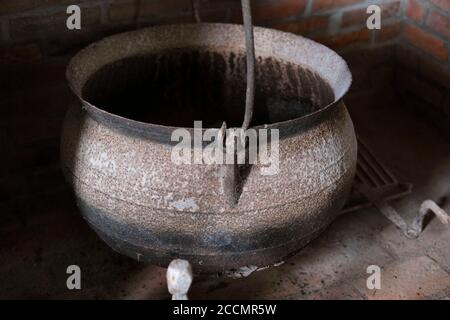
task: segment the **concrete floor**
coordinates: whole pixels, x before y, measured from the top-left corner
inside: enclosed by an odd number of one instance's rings
[[[282,266],[258,272],[245,279],[236,280],[202,276],[195,279],[190,295],[191,299],[334,299],[421,298],[450,299],[450,228],[440,224],[437,219],[432,219],[418,240],[408,240],[376,210],[371,208],[342,216],[321,236]],[[62,187],[49,209],[38,209],[30,204],[30,210],[42,210],[27,216],[19,223],[0,224],[0,298],[102,299],[106,298],[147,299],[169,299],[165,282],[165,269],[139,263],[115,253],[100,240],[79,215],[67,188]],[[398,100],[388,95],[374,99],[363,95],[347,98],[347,104],[359,134],[379,158],[400,180],[414,183],[413,194],[392,203],[400,214],[410,221],[418,209],[422,201],[429,198],[438,201],[450,212],[450,184],[450,142],[405,105],[400,106]],[[69,291],[66,287],[66,267],[73,264],[80,265],[82,272],[82,290]],[[381,290],[366,289],[367,267],[373,264],[381,266]]]

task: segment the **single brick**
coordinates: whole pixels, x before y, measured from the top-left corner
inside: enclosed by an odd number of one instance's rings
[[[18,18],[11,20],[10,27],[10,32],[12,40],[32,40],[44,38],[58,34],[59,35],[72,35],[80,31],[76,30],[68,30],[66,26],[66,21],[69,16],[64,10],[51,15],[27,16]],[[81,32],[84,27],[95,25],[100,23],[100,9],[97,7],[91,7],[87,8],[81,8]]]
[[[450,12],[450,1],[446,0],[430,0],[433,4],[444,10],[448,12]]]
[[[404,36],[407,41],[414,46],[415,46],[432,55],[440,60],[447,60],[448,56],[448,51],[445,45],[444,41],[434,36],[429,33],[418,28],[410,25],[406,25],[404,29]]]
[[[314,38],[318,41],[332,48],[337,50],[352,46],[357,45],[364,43],[368,44],[370,38],[371,32],[366,28],[364,28],[358,31],[357,31],[340,34],[331,37],[329,36],[323,37],[323,36]]]
[[[142,14],[147,16],[148,15],[160,15],[178,13],[186,12],[192,10],[191,0],[160,0],[158,1],[141,1],[142,5]]]
[[[420,299],[425,299],[428,297],[438,296],[449,292],[450,288],[450,275],[432,260],[426,256],[422,256],[399,261],[386,265],[381,272],[381,289],[376,289],[372,290],[368,289],[366,283],[368,275],[356,281],[354,285],[367,299],[374,300],[384,300],[399,299],[403,300]]]
[[[232,0],[204,0],[200,1],[200,9],[204,10],[213,9],[236,9],[241,8],[241,3],[240,1]],[[253,0],[251,3],[253,6],[257,4],[259,0]]]
[[[0,14],[6,14],[16,12],[23,11],[35,8],[36,6],[35,0],[2,0],[4,1],[0,1]]]
[[[299,15],[305,11],[306,5],[306,0],[279,0],[274,2],[264,3],[255,3],[252,7],[252,12],[254,23],[267,22],[270,20],[274,20]],[[242,23],[242,11],[240,7],[234,9],[232,15],[232,21],[235,23]]]
[[[137,19],[139,17],[138,2],[134,1],[127,1],[129,2],[115,4],[115,3],[111,4],[109,8],[109,19],[112,21],[117,21]]]
[[[335,8],[348,6],[357,3],[362,3],[365,1],[363,0],[317,0],[313,2],[313,4],[312,11],[315,12],[319,11],[323,11],[333,9]]]
[[[280,0],[271,4],[261,5],[255,7],[254,14],[255,20],[258,21],[276,19],[292,16],[298,15],[302,13],[306,7],[306,1],[302,0]]]
[[[28,62],[40,60],[42,57],[42,53],[40,48],[38,44],[34,43],[25,43],[27,44],[22,44],[9,47],[0,48],[0,62],[4,64],[11,64]]]
[[[448,39],[450,38],[450,18],[447,17],[435,11],[430,13],[427,19],[427,24],[429,27]]]
[[[396,1],[394,2],[383,4],[380,6],[381,8],[382,19],[384,19],[399,15],[400,9],[400,1]]]
[[[80,5],[80,4],[90,2],[89,0],[2,0],[0,3],[0,15],[5,14],[17,13],[21,13],[35,9],[39,8],[57,6],[65,5],[68,6],[73,4]]]
[[[366,8],[358,8],[360,9],[355,9],[348,11],[344,12],[342,16],[342,21],[341,26],[344,27],[348,27],[348,26],[364,24],[367,20],[368,16],[366,12]]]
[[[344,12],[342,18],[342,27],[347,27],[349,26],[365,24],[369,15],[366,11],[366,7],[362,8],[356,9]],[[383,20],[398,15],[400,6],[400,1],[384,4],[380,6],[381,10],[381,20],[383,23]]]
[[[174,14],[179,14],[188,12],[192,10],[191,4],[190,0],[169,0],[147,1],[138,1],[130,0],[123,3],[114,4],[110,5],[109,16],[112,21],[133,20],[152,17],[156,19],[162,16]]]
[[[229,22],[230,17],[230,13],[228,9],[216,9],[212,10],[200,10],[200,19],[207,22],[212,23],[225,23]]]
[[[415,21],[420,22],[422,21],[425,13],[425,10],[421,3],[416,0],[409,0],[408,3],[406,13],[409,18]]]
[[[299,21],[296,21],[288,23],[280,24],[273,26],[275,28],[287,32],[303,35],[325,30],[326,31],[328,24],[328,16],[311,16],[313,17],[308,17]]]
[[[387,41],[393,39],[397,37],[401,34],[402,27],[402,23],[397,22],[396,23],[384,26],[382,26],[378,33],[378,36],[377,41],[380,42]]]

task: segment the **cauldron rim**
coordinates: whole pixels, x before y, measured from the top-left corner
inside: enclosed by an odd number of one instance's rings
[[[193,24],[177,24],[154,26],[120,33],[109,36],[91,44],[77,53],[71,60],[66,70],[66,77],[70,88],[80,101],[83,108],[96,120],[106,125],[123,130],[128,133],[146,137],[158,142],[171,143],[171,135],[174,130],[182,128],[191,132],[195,129],[191,127],[177,127],[134,120],[106,111],[83,98],[82,90],[87,80],[95,71],[82,81],[80,81],[80,68],[76,67],[82,62],[86,62],[96,51],[104,49],[112,43],[124,40],[126,37],[149,33],[155,35],[159,33],[170,32],[169,30],[187,28],[205,28],[209,29],[220,28],[235,28],[235,31],[242,31],[242,46],[244,42],[242,25],[225,23],[197,23]],[[316,49],[333,58],[338,63],[345,82],[337,94],[334,85],[332,87],[335,97],[334,101],[325,106],[305,115],[292,119],[255,126],[250,128],[259,129],[263,128],[280,130],[280,138],[297,132],[318,122],[323,117],[334,111],[337,105],[339,105],[350,88],[352,81],[352,76],[347,64],[344,59],[331,49],[315,41],[296,34],[263,27],[254,27],[255,41],[258,41],[258,33],[270,32],[274,36],[286,37],[286,41],[292,41],[299,45],[311,46]],[[308,65],[314,71],[323,77],[323,73]],[[209,128],[203,128],[203,132]]]

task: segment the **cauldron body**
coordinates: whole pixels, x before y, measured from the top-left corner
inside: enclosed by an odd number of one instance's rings
[[[229,203],[223,183],[223,165],[175,165],[171,160],[172,149],[171,134],[176,127],[161,123],[142,122],[104,108],[97,103],[96,91],[109,94],[128,79],[122,75],[95,81],[96,85],[87,88],[90,80],[107,66],[129,57],[144,57],[174,49],[184,51],[190,48],[212,52],[207,54],[223,67],[217,79],[230,77],[241,83],[234,90],[240,95],[245,89],[244,77],[245,65],[236,70],[240,62],[231,63],[230,56],[239,56],[245,51],[242,26],[219,24],[186,25],[156,27],[113,36],[90,46],[75,56],[68,68],[67,74],[70,86],[81,102],[71,107],[66,117],[62,137],[62,162],[66,177],[74,190],[81,213],[95,231],[115,250],[138,260],[165,266],[174,258],[182,258],[190,261],[197,272],[218,272],[247,266],[264,267],[282,261],[299,250],[315,237],[335,219],[349,194],[356,166],[356,141],[352,123],[342,99],[351,84],[351,76],[344,61],[331,50],[312,41],[290,34],[262,28],[255,28],[256,55],[260,64],[267,63],[278,71],[270,73],[260,71],[259,82],[262,93],[291,92],[300,96],[305,95],[321,107],[305,115],[292,119],[283,120],[281,111],[265,117],[275,119],[269,123],[256,123],[256,128],[279,129],[279,173],[275,175],[261,175],[261,164],[254,164],[247,173],[237,203]],[[304,72],[300,75],[280,65],[279,60],[300,67]],[[230,122],[234,117],[233,112],[229,112]],[[229,95],[221,93],[225,102]],[[240,118],[241,110],[236,113],[236,118]],[[134,107],[123,105],[125,109]]]

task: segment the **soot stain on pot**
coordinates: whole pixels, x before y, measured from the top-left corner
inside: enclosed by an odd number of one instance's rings
[[[112,239],[117,238],[126,238],[128,245],[132,246],[141,247],[140,254],[144,262],[151,251],[163,251],[163,248],[169,246],[173,253],[183,254],[196,251],[208,250],[208,255],[212,256],[242,254],[256,250],[261,247],[265,248],[272,247],[275,243],[282,242],[290,242],[295,236],[295,232],[289,230],[298,222],[293,220],[289,226],[279,227],[272,226],[266,228],[263,235],[257,237],[252,234],[258,230],[242,230],[237,233],[231,233],[224,231],[209,232],[204,229],[201,236],[186,234],[180,234],[170,228],[161,225],[159,229],[150,230],[138,224],[124,223],[111,218],[108,212],[89,204],[81,198],[77,198],[77,205],[86,213],[84,217],[91,227],[97,230],[102,230],[102,235]],[[301,238],[312,235],[301,235]],[[152,247],[147,246],[148,243],[152,243]]]
[[[244,114],[246,82],[246,61],[244,53],[226,52],[218,52],[207,50],[183,50],[179,49],[152,54],[129,57],[104,66],[90,77],[83,89],[83,98],[103,110],[126,118],[143,122],[178,127],[192,127],[195,120],[203,120],[203,127],[220,127],[225,120],[228,127],[240,127]],[[317,110],[333,102],[334,94],[329,84],[314,72],[304,67],[270,57],[266,58],[258,57],[256,68],[255,114],[252,125],[267,124],[297,118]]]

